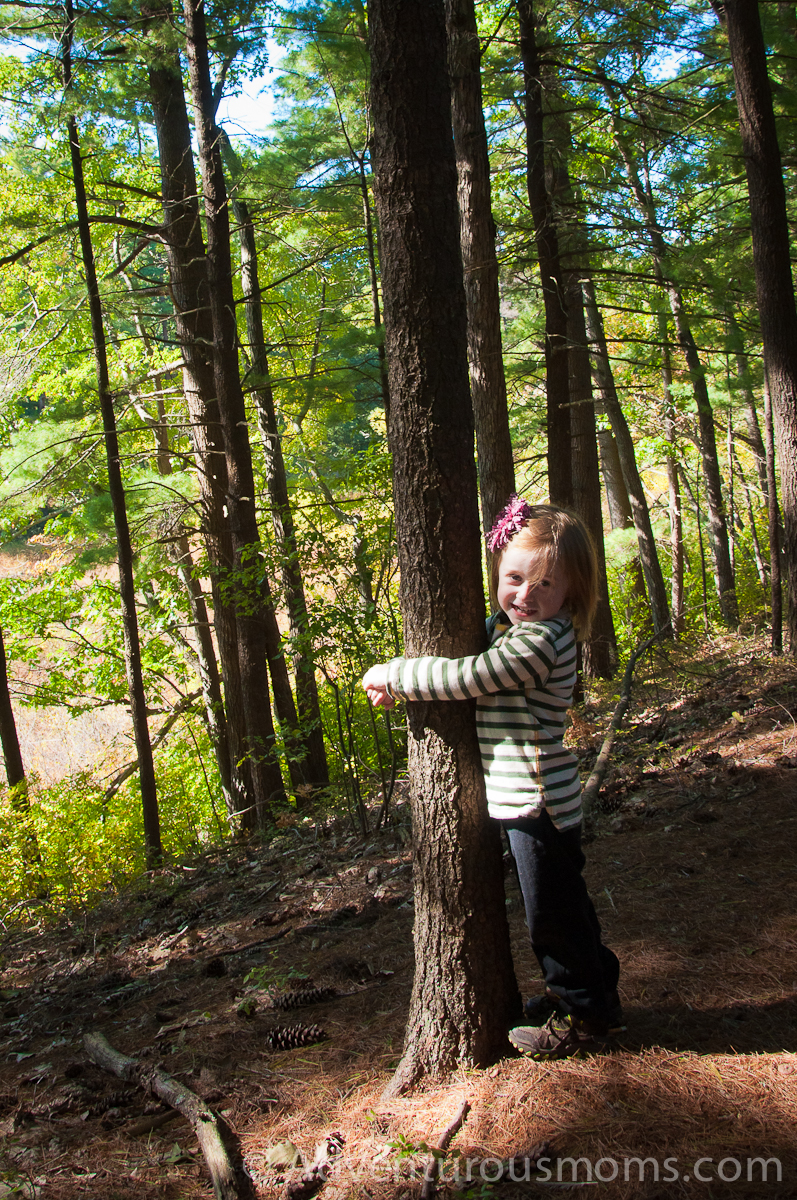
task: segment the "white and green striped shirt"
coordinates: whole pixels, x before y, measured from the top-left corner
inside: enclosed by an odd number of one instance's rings
[[[538,816],[545,807],[556,828],[562,830],[578,825],[582,819],[581,790],[577,758],[563,747],[566,712],[572,701],[576,677],[576,645],[571,618],[564,613],[548,620],[511,625],[488,623],[494,626],[490,648],[482,654],[458,659],[431,657],[392,660],[387,669],[390,693],[407,700],[477,699],[477,729],[490,815],[501,820]]]

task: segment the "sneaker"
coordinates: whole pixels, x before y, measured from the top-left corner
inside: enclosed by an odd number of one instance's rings
[[[544,994],[531,997],[524,1003],[524,1016],[530,1025],[542,1025],[552,1014],[563,1011],[560,1007],[561,1003],[558,997],[547,988]]]
[[[567,1016],[563,1017],[553,1013],[542,1026],[519,1026],[509,1032],[509,1041],[519,1052],[536,1060],[562,1059],[599,1052],[609,1049],[612,1043],[611,1031],[604,1027],[599,1028],[591,1027],[585,1022]]]
[[[568,1011],[563,1001],[548,988],[543,994],[529,998],[524,1005],[524,1015],[529,1025],[538,1026],[543,1026],[550,1016],[557,1014],[564,1019],[568,1016]],[[610,1033],[619,1033],[625,1030],[624,1016],[619,996],[616,991],[608,1003],[608,1009],[606,1017]]]

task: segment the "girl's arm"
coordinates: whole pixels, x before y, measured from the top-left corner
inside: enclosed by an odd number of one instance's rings
[[[432,657],[409,659],[400,658],[371,669],[362,682],[373,703],[391,707],[395,696],[410,700],[439,700],[462,699],[525,686],[530,683],[536,688],[543,687],[554,665],[565,668],[569,663],[558,661],[554,641],[557,633],[547,626],[530,624],[522,628],[517,627],[497,645],[478,655],[455,659]],[[390,700],[390,705],[385,704],[383,696]],[[574,662],[575,647],[573,642],[572,653]],[[373,699],[372,690],[379,699]]]

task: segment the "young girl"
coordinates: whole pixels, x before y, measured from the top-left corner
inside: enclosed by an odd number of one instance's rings
[[[581,848],[581,788],[576,757],[563,747],[565,719],[576,681],[576,637],[587,637],[597,598],[596,557],[590,537],[579,518],[565,510],[513,498],[497,520],[486,542],[492,554],[491,593],[499,611],[488,620],[489,650],[460,660],[435,657],[395,660],[369,669],[362,682],[370,699],[376,706],[391,707],[397,698],[422,701],[477,697],[477,728],[490,815],[503,822],[517,867],[532,945],[545,978],[546,994],[527,1001],[525,1014],[533,1024],[512,1029],[508,1038],[517,1049],[536,1058],[559,1058],[598,1048],[623,1020],[618,993],[619,962],[602,942],[600,925],[582,877],[585,860]]]

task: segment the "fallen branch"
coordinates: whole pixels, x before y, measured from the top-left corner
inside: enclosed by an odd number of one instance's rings
[[[171,1109],[166,1111],[146,1116],[131,1124],[124,1126],[121,1131],[126,1136],[143,1136],[169,1123],[182,1115],[175,1110]]]
[[[616,707],[607,733],[593,769],[583,789],[582,798],[584,813],[588,813],[596,797],[604,778],[615,738],[630,703],[634,670],[639,659],[662,635],[670,625],[669,620],[663,628],[636,648],[631,654],[624,674],[620,699]]]
[[[426,1164],[424,1172],[424,1180],[420,1194],[420,1200],[432,1200],[436,1193],[436,1184],[439,1173],[441,1160],[444,1156],[452,1139],[462,1126],[470,1109],[470,1105],[467,1100],[463,1100],[452,1121],[442,1134],[437,1148],[433,1150]]]
[[[191,1122],[208,1166],[217,1200],[256,1200],[253,1185],[243,1165],[235,1136],[223,1120],[215,1115],[201,1098],[159,1068],[145,1065],[116,1051],[108,1042],[102,1033],[95,1031],[84,1035],[84,1046],[89,1057],[99,1066],[120,1078],[137,1084],[176,1110]],[[225,1143],[225,1138],[237,1161],[233,1163]]]

